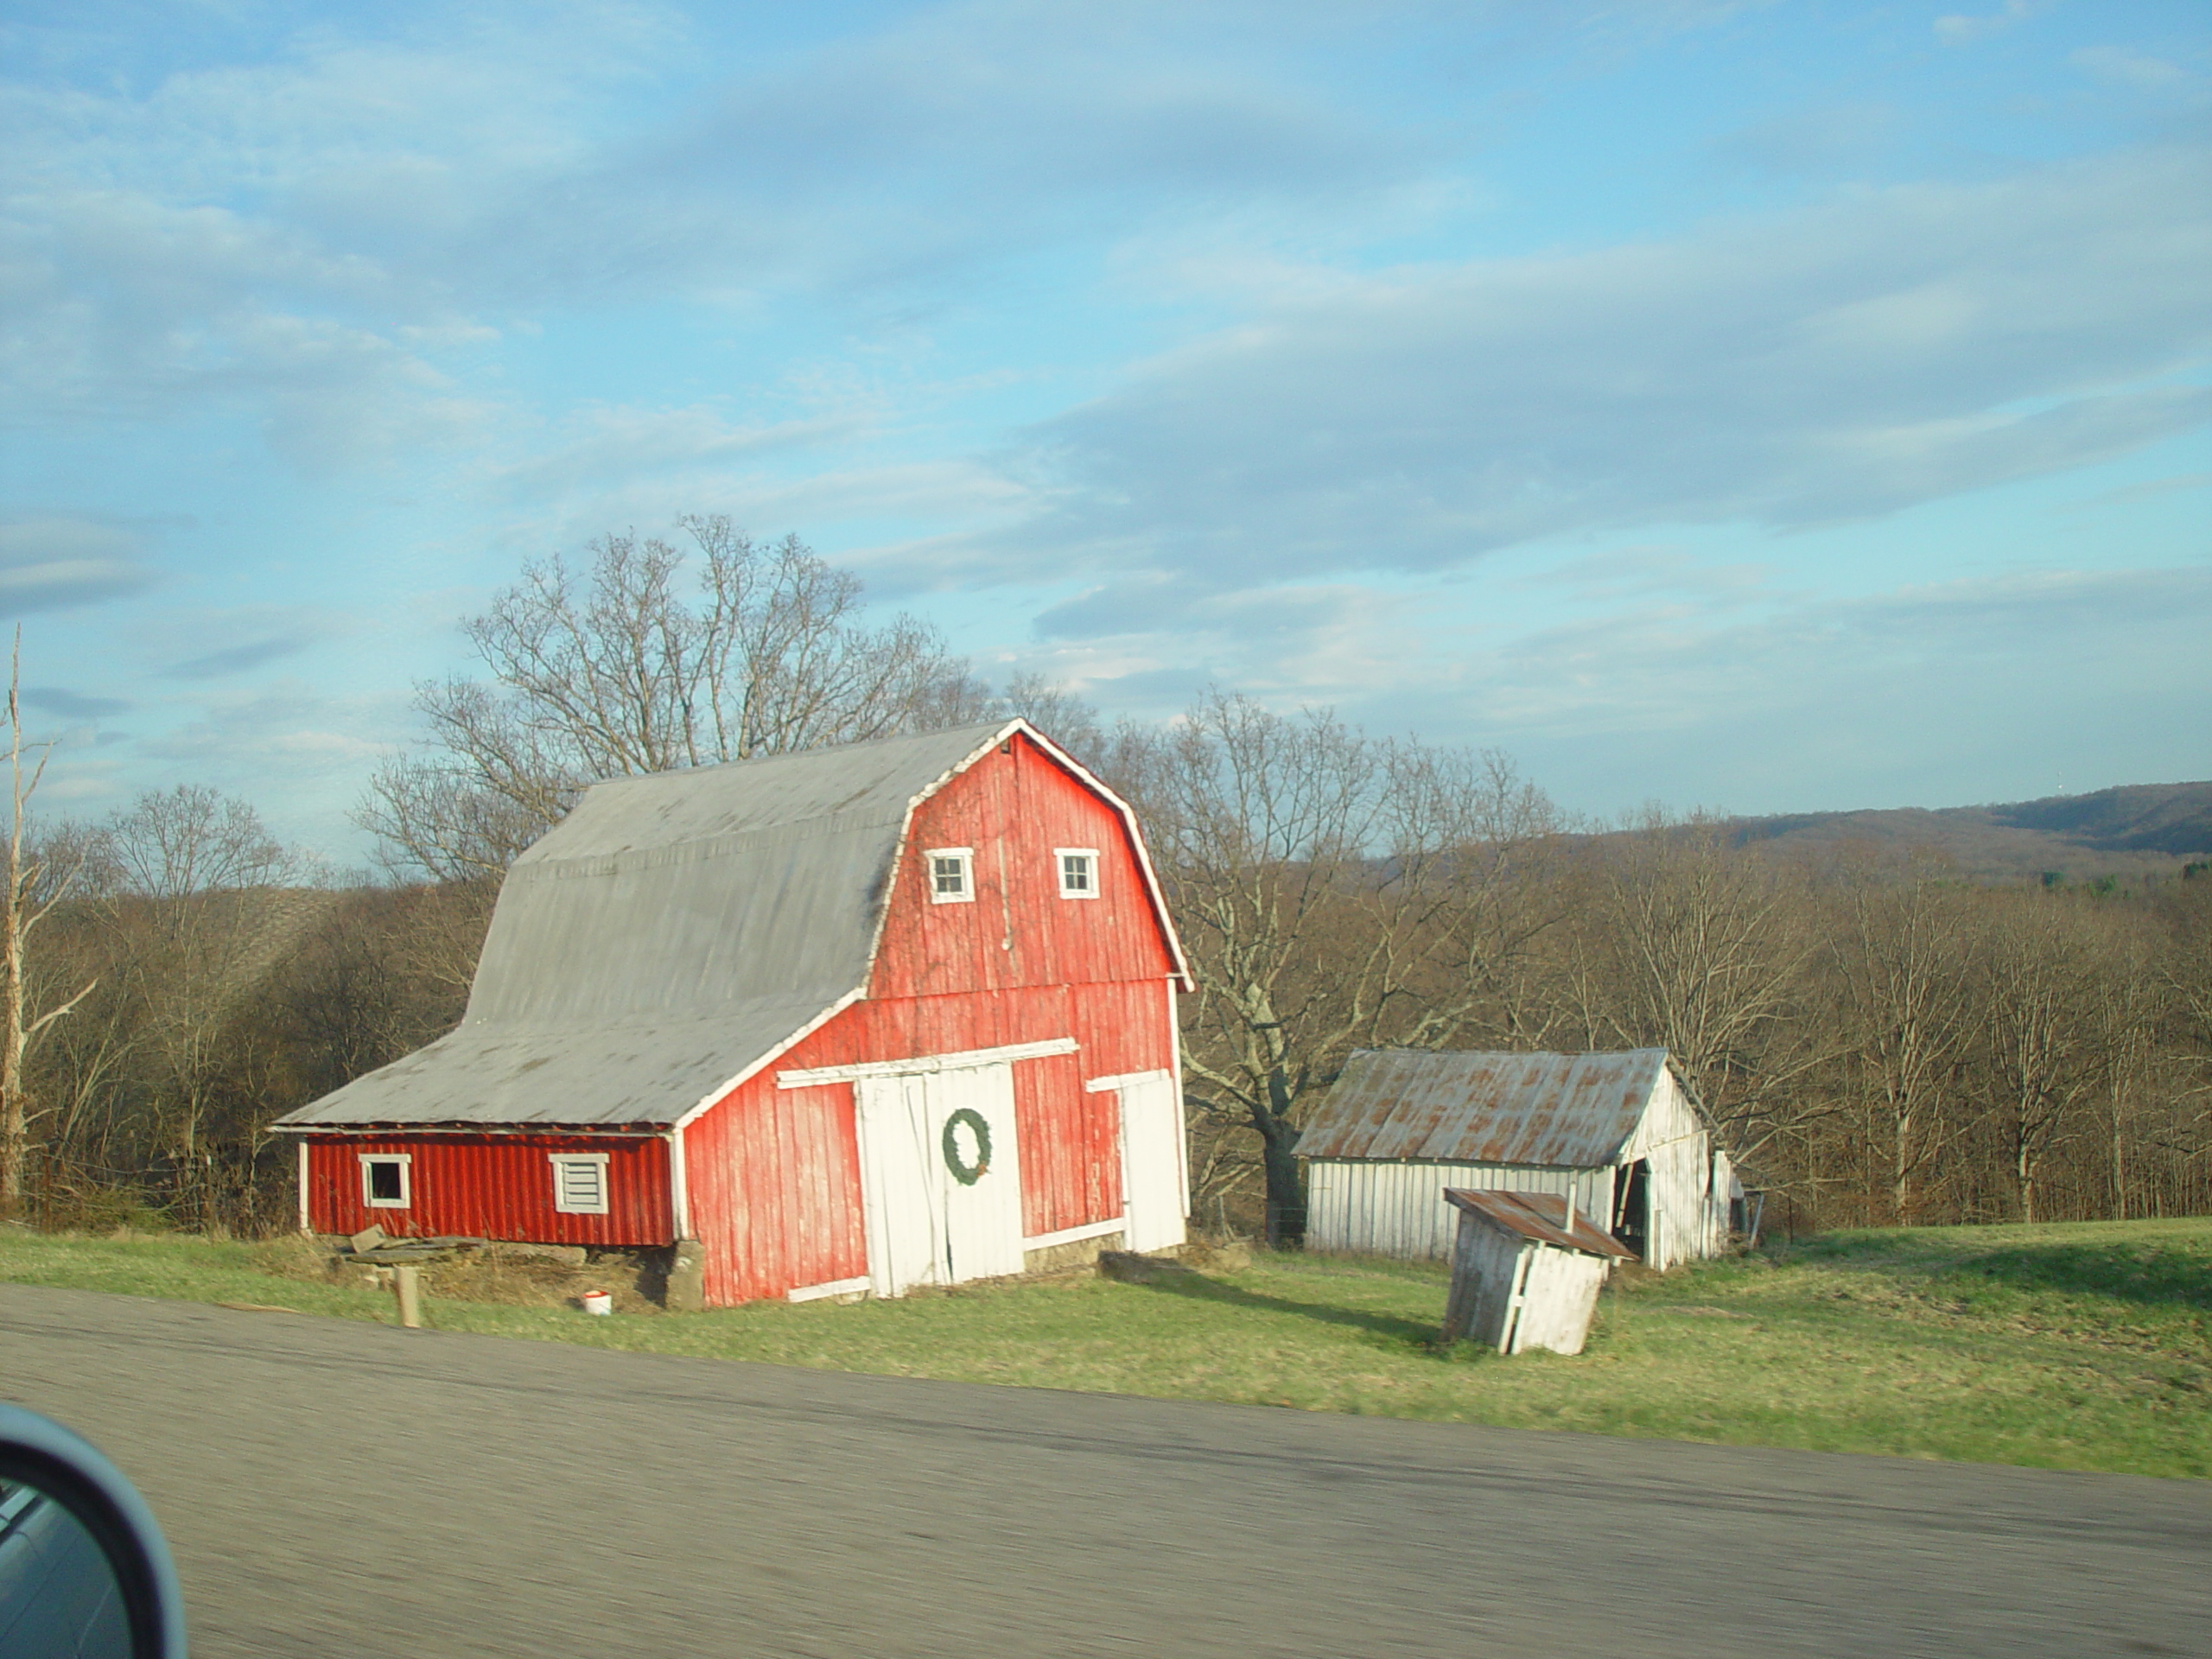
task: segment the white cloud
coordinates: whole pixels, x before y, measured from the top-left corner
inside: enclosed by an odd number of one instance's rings
[[[2205,151],[2142,150],[2050,167],[1985,185],[1890,188],[1786,217],[1719,226],[1670,243],[1402,272],[1275,312],[1147,364],[1122,389],[1041,427],[1008,469],[1046,505],[975,548],[1013,579],[1045,550],[1078,569],[1166,573],[1209,589],[1356,569],[1445,570],[1513,543],[1574,531],[1742,521],[1783,528],[1857,519],[2117,454],[2212,418],[2212,394],[2174,377],[2212,346],[2212,226]]]
[[[78,517],[50,516],[0,519],[0,616],[14,616],[118,599],[143,591],[156,580],[156,573],[143,559],[142,537],[135,531],[118,525]]]
[[[586,410],[568,423],[569,432],[531,458],[494,468],[490,478],[495,487],[531,497],[685,470],[724,467],[774,452],[808,448],[855,437],[865,429],[866,416],[856,410],[753,426],[732,423],[719,409],[695,405],[673,409],[602,406]]]
[[[1948,45],[1967,45],[2006,32],[2024,21],[2049,10],[2053,0],[2006,0],[1999,11],[1988,14],[1948,14],[1938,17],[1932,27],[1937,38]]]
[[[2178,64],[2124,47],[2108,45],[2081,48],[2071,54],[2070,60],[2097,80],[2135,91],[2171,91],[2190,84],[2197,79]]]

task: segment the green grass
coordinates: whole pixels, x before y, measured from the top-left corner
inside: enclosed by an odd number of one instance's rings
[[[827,1369],[1637,1436],[2181,1476],[2212,1476],[2212,1219],[2170,1222],[1874,1231],[1831,1235],[1757,1257],[1718,1262],[1610,1289],[1585,1354],[1514,1357],[1431,1345],[1447,1287],[1440,1268],[1294,1255],[1263,1257],[1246,1270],[1143,1287],[1080,1276],[845,1306],[768,1304],[694,1315],[640,1313],[596,1319],[564,1308],[431,1299],[427,1316],[439,1328]],[[0,1231],[0,1280],[204,1300],[283,1305],[303,1313],[391,1321],[391,1300],[376,1290],[302,1278],[295,1249],[161,1236],[109,1239],[41,1236]]]

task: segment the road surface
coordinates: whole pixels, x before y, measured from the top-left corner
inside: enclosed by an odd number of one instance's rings
[[[188,1592],[197,1659],[249,1656],[1985,1656],[2212,1655],[2212,1484],[1624,1440],[874,1377],[594,1350],[0,1284],[0,1394],[84,1431],[140,1484],[168,1530]]]

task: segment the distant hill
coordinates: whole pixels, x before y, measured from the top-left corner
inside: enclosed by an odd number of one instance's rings
[[[1941,809],[1901,809],[1775,816],[1733,821],[1738,843],[1772,842],[1840,853],[1855,847],[1897,859],[1923,850],[1948,857],[1963,874],[1990,880],[2031,880],[2049,871],[2075,880],[2101,875],[2171,874],[2189,860],[2212,858],[2212,781],[2117,787],[2083,795],[2046,798],[2021,803]]]

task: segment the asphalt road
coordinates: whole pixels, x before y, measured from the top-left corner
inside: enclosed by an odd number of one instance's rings
[[[2212,1484],[1602,1439],[869,1377],[593,1350],[0,1285],[0,1395],[59,1417],[92,1438],[142,1486],[167,1528],[188,1589],[197,1659],[247,1656],[945,1656],[1107,1655],[1633,1656],[2212,1655]]]

